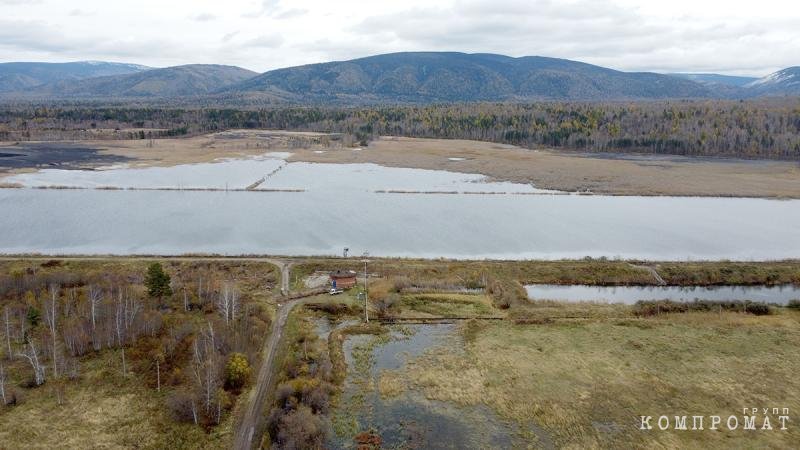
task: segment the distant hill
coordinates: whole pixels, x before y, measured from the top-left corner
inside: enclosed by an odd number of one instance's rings
[[[260,74],[238,67],[217,65],[192,65],[155,69],[135,65],[98,62],[85,62],[58,64],[34,63],[0,63],[0,98],[45,103],[62,101],[113,102],[132,100],[150,103],[235,106],[277,104],[330,104],[334,105],[400,103],[561,100],[568,101],[677,99],[684,98],[748,98],[760,96],[800,95],[800,67],[791,67],[761,79],[705,73],[658,74],[647,72],[624,72],[571,60],[534,56],[514,57],[492,54],[471,54],[451,52],[408,52],[379,55],[346,61],[332,62],[279,69]]]
[[[712,92],[699,83],[674,77],[652,73],[628,73],[568,60],[533,56],[516,58],[491,54],[471,54],[444,52],[418,52],[380,55],[348,61],[317,64],[275,70],[227,88],[225,92],[252,93],[270,93],[279,97],[301,102],[426,102],[449,101],[506,101],[536,99],[580,100],[681,98],[710,96]]]
[[[255,76],[257,73],[234,66],[212,65],[186,65],[159,69],[154,69],[138,73],[94,78],[76,81],[67,81],[50,84],[35,90],[33,95],[44,95],[60,98],[171,98],[181,96],[197,96],[211,93]]]
[[[10,92],[23,91],[42,85],[64,81],[85,79],[106,76],[130,74],[149,70],[149,67],[139,65],[91,61],[82,62],[56,63],[21,62],[0,63],[0,92]]]
[[[693,81],[707,85],[720,85],[742,87],[759,79],[755,77],[737,76],[732,76],[709,73],[671,73],[669,75]]]
[[[800,66],[796,66],[781,70],[747,84],[745,87],[755,95],[762,96],[773,96],[800,95]]]

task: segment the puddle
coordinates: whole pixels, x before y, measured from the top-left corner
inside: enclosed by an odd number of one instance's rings
[[[401,369],[406,362],[437,346],[446,344],[455,351],[464,351],[454,325],[415,325],[393,327],[389,336],[356,335],[348,337],[343,346],[348,373],[338,407],[331,413],[335,431],[325,447],[337,449],[357,448],[353,437],[358,433],[373,430],[380,435],[383,448],[437,448],[452,449],[475,448],[525,448],[530,442],[530,437],[542,431],[535,427],[524,428],[517,424],[504,421],[485,405],[466,407],[445,402],[428,400],[419,392],[408,388],[396,397],[382,398],[377,387],[382,372]],[[543,440],[538,444],[548,447],[548,441]]]
[[[293,153],[289,152],[269,152],[264,155],[271,158],[281,159],[285,160],[293,156]]]
[[[332,321],[327,315],[322,317],[318,318],[313,321],[315,334],[322,340],[327,341],[329,335],[332,331],[344,328],[348,326],[359,324],[359,320],[354,320]]]

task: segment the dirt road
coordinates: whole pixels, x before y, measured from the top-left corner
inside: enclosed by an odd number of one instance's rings
[[[258,372],[256,384],[248,397],[244,413],[236,429],[234,436],[234,448],[238,450],[249,450],[259,443],[263,432],[264,407],[270,388],[273,384],[274,372],[273,368],[278,346],[280,344],[286,322],[291,309],[303,300],[290,300],[279,300],[279,305],[270,335],[266,340],[261,367]],[[281,268],[281,293],[283,297],[289,295],[289,274],[292,263],[278,260],[269,261]]]

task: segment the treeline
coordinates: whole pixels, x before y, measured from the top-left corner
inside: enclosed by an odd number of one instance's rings
[[[165,270],[155,263],[145,272],[78,272],[61,268],[58,260],[0,276],[0,339],[0,409],[25,401],[26,391],[49,385],[60,404],[65,401],[64,386],[81,378],[83,362],[88,358],[107,357],[117,361],[112,369],[124,377],[136,376],[154,390],[165,391],[165,407],[176,420],[207,427],[215,426],[228,414],[250,375],[250,365],[257,359],[262,341],[270,322],[268,311],[242,292],[229,267],[221,273],[211,266],[173,266]]]
[[[257,110],[215,109],[35,108],[0,111],[0,140],[60,139],[87,135],[86,131],[95,128],[122,130],[117,136],[122,139],[191,135],[237,128],[249,129],[260,128],[343,133],[363,143],[377,136],[390,135],[413,137],[470,139],[512,144],[530,148],[556,148],[595,152],[631,152],[693,156],[716,156],[800,160],[800,98],[745,101],[688,101],[609,103],[566,103],[546,102],[529,104],[481,103],[422,106],[384,106],[353,108],[296,107]],[[126,133],[125,128],[152,129],[156,131]]]

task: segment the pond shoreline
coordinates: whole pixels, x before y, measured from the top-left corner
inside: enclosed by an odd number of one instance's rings
[[[551,284],[528,284],[525,288],[531,301],[552,301],[572,303],[617,303],[630,305],[640,301],[656,301],[665,300],[681,302],[704,301],[753,301],[751,302],[785,305],[794,300],[800,300],[800,285],[790,284],[768,285],[764,284],[734,285],[727,284],[719,285],[590,285],[572,284],[565,285]]]

